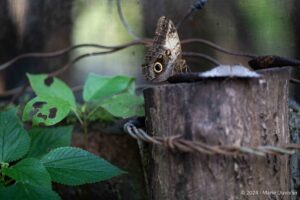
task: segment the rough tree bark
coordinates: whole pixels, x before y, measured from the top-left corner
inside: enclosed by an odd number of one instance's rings
[[[282,145],[289,142],[288,118],[288,106],[287,108],[289,70],[285,68],[260,71],[264,77],[260,79],[244,79],[238,78],[216,79],[207,79],[200,82],[175,84],[167,84],[148,89],[144,91],[146,107],[146,122],[148,133],[158,136],[184,135],[185,140],[199,140],[212,145],[229,145],[233,144],[245,146],[268,145]],[[272,192],[289,192],[289,169],[287,156],[273,156],[261,157],[245,155],[233,157],[217,156],[210,156],[198,154],[172,152],[161,147],[153,146],[151,150],[151,157],[149,167],[149,179],[151,198],[157,200],[163,199],[178,200],[203,200],[264,199],[289,199],[290,195],[274,194]]]
[[[297,195],[293,196],[292,196],[291,200],[295,200],[300,199],[300,151],[296,151],[298,152],[296,153],[290,157],[291,180],[291,189],[297,192]],[[300,143],[300,118],[298,112],[300,108],[299,105],[292,102],[289,107],[289,126],[291,137],[291,143]]]

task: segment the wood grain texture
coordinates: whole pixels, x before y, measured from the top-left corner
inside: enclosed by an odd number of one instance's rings
[[[200,82],[175,84],[166,84],[144,90],[146,109],[146,123],[148,132],[156,136],[184,135],[185,139],[205,142],[212,145],[240,145],[244,146],[267,145],[281,145],[289,142],[288,118],[288,106],[287,108],[289,70],[284,68],[259,71],[264,75],[262,79],[242,79],[238,78],[216,79],[208,79]],[[273,156],[261,157],[244,155],[235,157],[211,156],[196,154],[173,152],[157,146],[152,146],[148,175],[150,186],[151,199],[160,200],[182,200],[203,200],[266,199],[290,199],[289,195],[270,195],[262,192],[281,191],[289,191],[289,169],[287,156]],[[254,195],[241,195],[242,192],[249,193]]]
[[[300,199],[300,151],[296,151],[298,152],[296,153],[290,157],[290,161],[291,179],[291,189],[297,192],[297,194],[292,196],[291,200],[296,200]],[[291,143],[300,143],[300,117],[298,113],[299,107],[297,104],[293,104],[297,106],[296,107],[290,104],[289,111],[289,126],[291,137]]]

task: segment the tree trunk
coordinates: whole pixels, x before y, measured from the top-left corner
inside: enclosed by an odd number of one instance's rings
[[[275,69],[261,70],[263,77],[259,79],[247,78],[206,79],[200,82],[175,84],[166,84],[144,90],[146,109],[146,123],[148,132],[155,136],[162,136],[183,135],[185,139],[204,142],[211,145],[237,145],[246,146],[269,145],[281,145],[289,143],[288,116],[288,104],[289,70],[285,68]],[[153,146],[151,150],[151,156],[148,175],[150,187],[151,199],[162,200],[205,200],[264,199],[290,199],[289,195],[277,194],[289,191],[289,169],[287,156],[274,156],[260,157],[253,155],[242,155],[233,157],[219,156],[211,156],[194,153],[186,153],[174,152],[158,146]]]

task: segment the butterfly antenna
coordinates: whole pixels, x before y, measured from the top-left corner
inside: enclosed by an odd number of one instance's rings
[[[192,5],[188,11],[181,20],[177,23],[176,28],[179,29],[179,28],[184,21],[195,13],[195,11],[200,10],[203,8],[207,1],[208,0],[195,0],[195,1]]]

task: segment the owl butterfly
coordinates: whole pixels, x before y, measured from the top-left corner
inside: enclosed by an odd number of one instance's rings
[[[154,82],[162,82],[167,80],[171,76],[178,73],[187,71],[187,66],[185,60],[181,58],[181,47],[179,37],[175,26],[172,21],[164,16],[162,16],[158,21],[157,27],[155,33],[153,44],[148,50],[145,56],[145,63],[143,66],[143,74],[145,77],[147,79]]]

